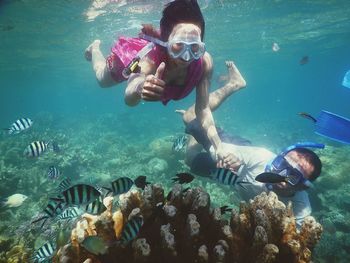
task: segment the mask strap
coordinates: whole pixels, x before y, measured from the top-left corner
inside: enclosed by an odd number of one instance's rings
[[[145,33],[140,33],[139,36],[141,38],[154,43],[159,45],[163,47],[167,47],[167,45],[168,47],[167,42],[165,42],[157,38],[147,35],[143,34]]]
[[[279,155],[281,155],[285,156],[287,153],[295,149],[300,148],[313,148],[324,149],[325,147],[325,145],[320,143],[316,143],[308,141],[306,142],[299,142],[288,147]]]

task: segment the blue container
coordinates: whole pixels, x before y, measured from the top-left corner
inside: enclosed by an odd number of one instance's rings
[[[342,85],[345,87],[350,88],[350,69],[345,75],[343,80]]]

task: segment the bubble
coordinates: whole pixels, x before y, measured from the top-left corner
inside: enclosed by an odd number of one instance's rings
[[[275,42],[274,42],[272,46],[272,50],[275,52],[278,52],[280,49],[279,45]]]
[[[342,85],[347,88],[350,88],[350,69],[345,75],[343,80]]]

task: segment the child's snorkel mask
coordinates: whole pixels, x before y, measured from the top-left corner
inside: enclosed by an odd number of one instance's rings
[[[288,183],[293,186],[300,184],[302,184],[308,188],[312,187],[314,185],[307,179],[306,179],[304,175],[299,166],[292,161],[285,157],[289,152],[295,149],[300,148],[316,148],[323,149],[326,145],[317,143],[310,142],[305,142],[301,143],[298,143],[290,146],[283,151],[278,155],[277,155],[273,161],[266,166],[265,171],[275,173],[285,177],[284,180]]]
[[[180,58],[187,62],[200,59],[205,53],[205,43],[201,42],[199,36],[192,36],[189,34],[185,36],[175,37],[168,42],[165,42],[153,37],[144,34],[140,34],[140,37],[146,40],[150,41],[166,48],[170,56],[175,59]]]

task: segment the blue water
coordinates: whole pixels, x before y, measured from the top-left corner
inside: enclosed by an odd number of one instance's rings
[[[272,120],[290,118],[297,112],[306,110],[316,115],[322,108],[350,117],[350,110],[347,106],[350,92],[341,86],[343,76],[350,67],[349,56],[350,29],[348,1],[312,1],[296,4],[292,1],[247,2],[211,1],[203,11],[207,25],[205,37],[207,48],[214,58],[215,71],[212,83],[212,89],[218,87],[217,76],[225,73],[224,61],[228,59],[234,60],[246,79],[249,87],[225,105],[239,109],[239,115],[247,119],[247,124],[255,123],[268,114]],[[49,111],[55,114],[67,114],[71,117],[77,114],[119,113],[127,111],[131,114],[136,111],[147,110],[154,110],[171,118],[171,113],[174,108],[189,106],[193,101],[193,96],[181,102],[171,103],[169,108],[154,104],[130,110],[124,105],[123,98],[124,85],[107,90],[98,89],[90,64],[83,59],[83,51],[93,39],[101,39],[103,52],[107,55],[111,46],[118,35],[136,35],[142,22],[157,24],[161,14],[154,1],[146,1],[147,8],[152,8],[148,14],[126,12],[133,6],[143,6],[137,2],[119,7],[115,4],[107,5],[105,14],[97,17],[94,21],[87,22],[84,14],[91,3],[87,1],[62,1],[55,3],[48,1],[1,1],[0,22],[3,29],[0,33],[1,66],[0,77],[2,113],[0,119],[2,123],[9,123],[22,114],[34,114],[39,111]],[[308,64],[300,66],[299,61],[306,54],[310,58]],[[273,42],[277,42],[281,48],[279,52],[272,52],[271,47]],[[12,26],[12,30],[6,30],[6,26]],[[206,6],[203,0],[201,6]]]
[[[344,155],[349,154],[349,149],[313,134],[314,124],[298,116],[298,112],[307,112],[316,116],[323,109],[350,118],[350,89],[341,86],[344,75],[350,68],[350,4],[349,0],[307,1],[249,1],[201,0],[200,4],[206,21],[205,41],[207,50],[214,59],[214,73],[211,85],[212,90],[220,87],[219,76],[226,74],[224,60],[234,60],[247,82],[247,88],[229,98],[214,115],[217,123],[225,129],[249,138],[256,144],[278,150],[297,140],[312,139],[345,149]],[[139,32],[141,22],[157,25],[161,16],[161,1],[116,1],[96,10],[105,12],[89,22],[86,14],[92,5],[91,1],[77,0],[53,1],[49,0],[1,0],[0,6],[0,125],[5,128],[20,117],[34,117],[44,113],[49,115],[55,128],[59,130],[74,129],[70,135],[79,137],[79,133],[88,122],[98,134],[100,118],[106,118],[118,124],[103,125],[103,131],[110,130],[134,144],[140,143],[141,151],[154,139],[183,132],[182,120],[174,113],[175,109],[186,108],[193,104],[195,97],[194,93],[180,102],[171,102],[165,107],[159,103],[145,103],[133,108],[126,107],[123,100],[125,84],[108,89],[102,89],[98,86],[90,63],[84,59],[84,49],[95,39],[101,39],[103,53],[107,55],[116,38],[121,35],[134,36]],[[303,66],[298,63],[304,55],[309,57],[309,62]],[[281,49],[274,53],[271,48],[275,41]]]

